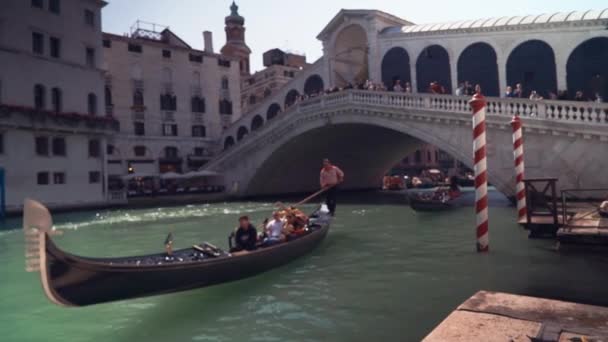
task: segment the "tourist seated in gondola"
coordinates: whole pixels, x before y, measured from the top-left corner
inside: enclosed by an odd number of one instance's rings
[[[285,226],[285,220],[281,219],[280,214],[277,210],[273,214],[273,219],[265,223],[265,237],[263,241],[263,246],[268,246],[285,241],[286,237],[283,234],[283,229]]]
[[[305,215],[297,215],[297,213],[290,212],[287,216],[286,221],[285,227],[283,230],[284,235],[286,235],[288,239],[297,237],[306,234],[307,230],[306,227],[308,219]]]
[[[234,237],[235,247],[234,245],[230,252],[247,251],[251,251],[257,249],[257,231],[255,227],[251,224],[248,216],[241,216],[239,219],[239,226],[236,230]]]

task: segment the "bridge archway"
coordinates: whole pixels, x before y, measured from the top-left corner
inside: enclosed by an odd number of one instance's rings
[[[274,103],[269,106],[269,107],[266,114],[266,120],[268,121],[273,119],[280,113],[281,109],[280,105],[278,103]]]
[[[439,45],[430,45],[423,50],[417,58],[416,67],[417,88],[419,93],[426,93],[430,92],[430,86],[431,82],[438,82],[445,90],[447,94],[451,93],[451,78],[449,54],[446,49]]]
[[[229,136],[225,139],[224,144],[224,150],[226,150],[230,148],[235,145],[235,141],[233,137],[231,136]]]
[[[368,53],[369,49],[368,44],[367,34],[364,28],[357,24],[353,24],[344,28],[337,34],[331,59],[333,63],[334,86],[343,87],[350,83],[355,84],[359,82],[363,82],[369,78],[368,63]]]
[[[237,141],[241,141],[249,132],[247,128],[248,127],[242,126],[237,130]]]
[[[309,95],[320,93],[324,91],[324,84],[323,80],[319,75],[315,74],[310,76],[306,79],[304,86],[304,94]]]
[[[468,81],[473,87],[477,84],[481,85],[482,93],[487,96],[499,96],[499,88],[498,73],[497,56],[495,51],[489,44],[482,42],[478,42],[468,46],[459,56],[457,66],[458,82],[461,83]]]
[[[608,97],[608,37],[597,37],[585,41],[577,46],[570,55],[567,62],[567,82],[569,95],[573,97],[577,90],[583,91],[585,97],[594,100],[596,92],[600,94],[605,102]]]
[[[264,125],[264,121],[261,115],[255,115],[253,119],[252,120],[251,127],[251,131],[255,131],[259,129]]]
[[[297,98],[300,94],[299,93],[296,89],[292,89],[286,94],[285,98],[285,102],[284,104],[286,108],[291,106],[296,102]]]
[[[404,88],[406,83],[411,81],[410,60],[409,55],[405,49],[401,47],[392,47],[384,56],[381,65],[382,81],[389,90],[392,90],[396,80],[400,80]]]
[[[517,46],[510,54],[507,60],[506,71],[507,69],[507,85],[515,87],[516,83],[521,83],[524,91],[524,97],[528,97],[531,91],[535,90],[544,97],[548,97],[548,92],[556,92],[557,88],[556,65],[554,52],[550,45],[543,41],[539,40],[529,40]]]

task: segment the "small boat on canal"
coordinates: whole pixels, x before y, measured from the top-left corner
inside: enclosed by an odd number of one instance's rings
[[[419,193],[414,195],[409,196],[409,203],[411,208],[416,211],[442,211],[451,209],[453,206],[452,201],[448,199],[439,198],[435,198],[431,196],[425,196]]]
[[[52,218],[47,208],[38,202],[26,199],[24,207],[24,232],[26,240],[26,270],[31,272],[39,271],[45,295],[54,303],[63,306],[82,306],[190,290],[238,280],[257,275],[290,262],[310,252],[324,240],[330,228],[331,216],[324,205],[310,215],[307,232],[303,235],[285,242],[251,251],[231,254],[208,243],[202,243],[189,248],[174,251],[170,254],[164,253],[114,258],[98,258],[73,255],[60,249],[53,241]]]

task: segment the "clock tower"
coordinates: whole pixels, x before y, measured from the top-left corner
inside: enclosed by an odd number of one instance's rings
[[[226,44],[221,48],[221,54],[230,57],[238,59],[240,71],[242,76],[250,76],[250,64],[249,60],[251,52],[250,48],[245,44],[245,29],[244,24],[245,20],[244,17],[240,16],[238,12],[238,7],[233,0],[233,2],[230,8],[231,12],[225,19]]]

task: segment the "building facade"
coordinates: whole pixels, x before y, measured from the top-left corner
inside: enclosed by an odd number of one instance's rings
[[[280,89],[293,79],[298,73],[308,66],[305,55],[285,52],[279,49],[273,49],[263,53],[263,60],[265,68],[249,76],[244,76],[242,81],[241,102],[241,107],[244,113],[251,111],[266,98],[270,96]]]
[[[101,9],[106,3],[102,1],[78,0],[5,0],[0,16],[0,167],[5,168],[6,202],[8,209],[18,210],[27,196],[43,201],[50,206],[82,206],[103,204],[108,200],[105,156],[107,137],[118,130],[118,123],[103,113],[104,83],[102,67],[101,22]]]
[[[106,110],[121,122],[121,131],[114,138],[108,151],[109,170],[111,175],[120,176],[127,173],[154,174],[169,172],[184,172],[200,168],[211,156],[222,129],[240,116],[240,72],[238,59],[214,53],[211,32],[204,32],[205,50],[201,51],[194,49],[167,28],[160,29],[139,21],[127,36],[104,33],[103,38],[105,67],[107,71],[105,80]]]

